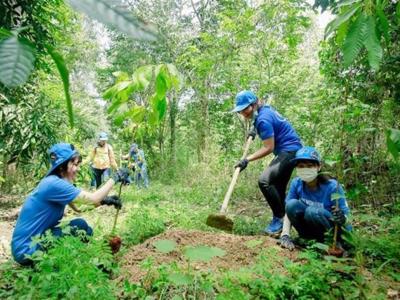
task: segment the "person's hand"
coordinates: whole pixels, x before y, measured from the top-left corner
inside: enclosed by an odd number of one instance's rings
[[[336,209],[332,210],[332,218],[333,222],[340,226],[345,224],[346,220],[346,218],[342,210],[340,209]]]
[[[239,166],[241,172],[242,171],[247,167],[247,166],[249,162],[249,160],[247,159],[243,159],[241,160],[233,167],[238,168]]]
[[[103,205],[112,205],[117,209],[121,209],[122,207],[122,203],[120,199],[117,195],[112,195],[114,196],[108,196],[101,200],[100,204]]]
[[[252,140],[254,140],[256,136],[257,132],[256,134],[256,130],[255,127],[251,127],[253,128],[248,132],[247,137],[247,138],[252,137]]]
[[[282,236],[281,236],[278,242],[278,245],[279,243],[281,247],[289,250],[292,251],[295,249],[295,246],[293,242],[289,236],[288,235],[284,235]]]
[[[128,169],[124,168],[121,168],[119,169],[113,173],[112,177],[115,183],[121,182],[121,183],[125,185],[129,183],[129,173]]]

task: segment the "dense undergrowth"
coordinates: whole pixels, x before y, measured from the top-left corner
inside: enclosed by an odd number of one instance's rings
[[[353,246],[349,252],[349,257],[340,259],[328,257],[315,245],[309,247],[300,253],[298,260],[292,261],[277,255],[275,249],[265,249],[260,253],[256,264],[239,270],[216,273],[201,273],[195,270],[179,267],[175,264],[155,266],[150,257],[140,266],[149,274],[140,282],[132,282],[116,280],[119,276],[119,258],[131,247],[170,228],[196,229],[214,231],[204,224],[208,214],[217,210],[221,196],[206,185],[198,185],[190,188],[185,185],[166,185],[155,181],[148,190],[140,190],[130,187],[123,192],[124,200],[128,213],[119,231],[124,243],[121,252],[113,258],[105,242],[109,229],[95,228],[95,236],[86,244],[74,237],[66,237],[52,242],[53,246],[48,252],[35,257],[36,265],[32,268],[18,267],[11,261],[0,266],[0,299],[115,299],[304,299],[385,299],[388,289],[400,286],[400,266],[398,261],[400,245],[398,234],[400,228],[399,205],[377,214],[367,209],[354,213],[354,233],[349,239]],[[264,207],[262,216],[240,215],[235,217],[235,233],[245,235],[259,234],[268,218],[268,211],[261,199],[247,201],[246,205],[250,207]],[[239,193],[231,208],[233,212],[242,205],[245,200],[237,201],[245,194]],[[278,263],[286,267],[277,268]]]

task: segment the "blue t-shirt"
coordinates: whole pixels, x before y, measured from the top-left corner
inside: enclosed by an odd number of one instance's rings
[[[276,110],[266,104],[258,109],[258,114],[254,122],[254,124],[257,130],[258,134],[263,141],[269,138],[274,137],[275,147],[273,153],[276,155],[283,151],[287,152],[290,151],[295,151],[299,150],[302,146],[301,140],[295,130],[292,126],[289,121],[280,115]]]
[[[63,216],[64,210],[66,205],[74,200],[79,194],[82,191],[71,183],[54,175],[50,175],[41,180],[41,181],[34,191],[28,196],[21,210],[13,233],[11,245],[13,256],[18,263],[25,259],[25,255],[32,255],[38,248],[37,244],[31,248],[32,237],[39,236],[44,233],[47,229],[55,227],[59,222]]]
[[[130,155],[134,162],[140,167],[144,167],[146,166],[146,162],[144,154],[144,151],[140,149],[138,149],[137,152],[131,151],[130,150]]]
[[[331,212],[333,207],[336,203],[335,199],[330,199],[336,196],[332,194],[339,194],[341,197],[337,200],[339,200],[339,207],[345,215],[349,215],[349,209],[345,197],[344,192],[340,184],[337,187],[337,181],[333,179],[328,180],[326,183],[319,184],[316,190],[312,190],[308,189],[305,183],[298,177],[297,177],[292,180],[289,191],[286,198],[285,202],[295,198],[308,206],[313,206],[323,208]]]

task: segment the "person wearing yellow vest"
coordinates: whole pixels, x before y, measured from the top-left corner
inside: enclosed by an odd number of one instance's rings
[[[97,188],[101,185],[103,181],[111,175],[111,168],[117,170],[118,168],[112,146],[107,143],[108,139],[108,135],[104,132],[100,132],[98,140],[97,145],[90,153],[89,157],[84,162],[91,162],[91,166],[95,182],[96,188]]]

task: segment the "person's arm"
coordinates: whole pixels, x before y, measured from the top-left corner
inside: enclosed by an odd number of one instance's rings
[[[115,184],[114,179],[110,178],[104,185],[94,192],[82,191],[80,193],[77,197],[77,199],[81,199],[86,202],[94,204],[95,206],[99,206],[101,201],[106,197],[111,190],[114,184]]]
[[[73,202],[70,202],[68,205],[72,210],[78,213],[82,212],[80,211],[82,210],[79,210]]]
[[[274,148],[274,137],[272,137],[265,140],[263,140],[263,147],[258,150],[254,153],[248,156],[247,159],[249,162],[252,161],[262,158],[268,155],[273,152]]]
[[[93,161],[95,154],[95,150],[93,150],[95,149],[91,150],[89,156],[85,159],[82,161],[83,166],[84,165],[88,163]]]
[[[118,166],[116,162],[114,153],[112,147],[109,145],[108,144],[109,150],[109,154],[110,164],[113,169],[116,170],[118,169]]]
[[[282,230],[281,237],[285,235],[289,236],[290,237],[291,222],[290,221],[287,215],[288,214],[285,214],[283,222],[283,226]]]

